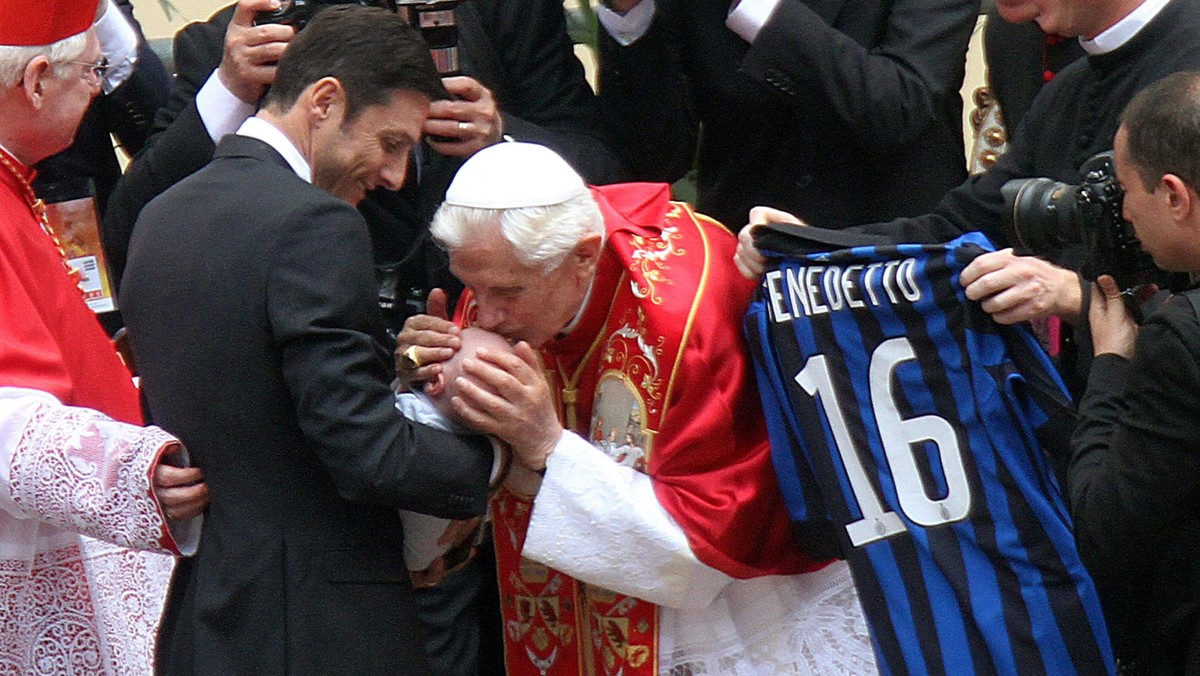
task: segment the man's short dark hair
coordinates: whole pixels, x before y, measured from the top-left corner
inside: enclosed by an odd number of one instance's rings
[[[1147,191],[1153,191],[1165,174],[1175,174],[1194,189],[1200,190],[1200,70],[1175,73],[1162,78],[1139,93],[1126,108],[1122,116],[1122,122],[1127,134],[1127,156],[1137,172]]]
[[[421,93],[432,100],[449,98],[432,61],[428,46],[417,31],[395,14],[382,8],[341,5],[321,10],[290,43],[279,62],[275,79],[264,100],[264,106],[290,109],[305,88],[324,77],[335,77],[345,89],[347,100],[346,122],[352,121],[364,108],[385,103],[399,90]]]

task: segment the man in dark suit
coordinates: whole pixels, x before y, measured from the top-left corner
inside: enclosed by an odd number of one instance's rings
[[[213,499],[198,557],[177,569],[160,634],[160,670],[164,673],[353,673],[428,674],[402,549],[399,508],[459,519],[482,513],[492,455],[485,442],[463,440],[406,422],[393,407],[390,355],[375,303],[367,230],[353,206],[375,185],[399,190],[432,101],[445,96],[424,42],[394,14],[373,8],[339,7],[320,14],[291,42],[261,111],[220,142],[212,162],[149,204],[138,221],[121,298],[141,373],[147,410],[156,422],[187,440],[197,465],[207,470]],[[542,452],[562,430],[522,414],[550,409],[547,385],[533,380],[496,391],[504,421],[477,425],[510,443],[518,457]],[[527,366],[537,362],[528,346],[518,348]]]
[[[431,143],[415,156],[408,188],[398,192],[375,190],[359,205],[370,228],[377,266],[392,265],[401,292],[407,289],[444,287],[450,280],[442,254],[426,241],[425,230],[456,170],[468,155],[506,135],[551,147],[564,156],[590,183],[601,184],[624,180],[624,167],[612,150],[598,113],[595,98],[573,53],[560,0],[469,0],[456,8],[462,75],[445,82],[459,100],[435,102],[425,133],[454,139],[446,143]],[[273,64],[294,32],[289,26],[253,24],[254,12],[272,8],[267,0],[243,0],[214,14],[208,21],[191,24],[177,33],[174,50],[177,75],[169,102],[157,115],[155,133],[119,184],[105,218],[105,249],[118,278],[124,265],[129,237],[141,207],[168,187],[210,160],[216,140],[254,112],[254,105],[274,76]],[[398,330],[403,315],[392,322]]]
[[[734,229],[744,222],[749,209],[760,204],[786,209],[814,224],[833,228],[927,211],[948,190],[966,178],[959,90],[964,76],[964,55],[977,17],[979,0],[609,0],[596,11],[602,24],[600,98],[623,157],[638,180],[675,180],[692,167],[698,142],[698,209]]]

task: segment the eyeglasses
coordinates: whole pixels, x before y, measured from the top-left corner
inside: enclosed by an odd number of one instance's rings
[[[106,57],[101,56],[99,60],[95,62],[69,61],[67,63],[86,66],[87,70],[85,72],[90,74],[89,80],[92,85],[97,85],[102,81],[107,70],[110,67]]]

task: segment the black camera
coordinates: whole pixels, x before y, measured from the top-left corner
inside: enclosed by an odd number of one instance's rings
[[[1104,274],[1112,275],[1121,290],[1128,291],[1152,281],[1159,272],[1152,259],[1142,248],[1130,223],[1124,219],[1122,211],[1124,193],[1116,177],[1112,153],[1106,152],[1091,157],[1080,167],[1083,178],[1079,185],[1072,185],[1045,178],[1009,180],[1001,189],[1005,202],[1005,215],[1016,240],[1029,254],[1058,253],[1074,245],[1083,245],[1081,273],[1089,282]]]
[[[462,0],[283,0],[280,9],[270,12],[258,12],[255,17],[255,24],[275,23],[293,26],[298,32],[323,8],[338,5],[354,5],[384,8],[394,12],[419,31],[423,39],[428,43],[432,57],[438,72],[442,76],[460,75],[461,71],[458,43],[458,29],[454,10]]]
[[[458,43],[459,33],[454,10],[460,4],[460,0],[394,0],[396,12],[411,25],[418,30],[429,46],[434,63],[439,74],[444,77],[461,74]]]
[[[255,16],[255,24],[275,23],[293,26],[297,31],[301,30],[319,11],[329,6],[344,5],[354,5],[372,7],[379,7],[394,11],[396,5],[390,0],[281,0],[281,5],[278,10],[267,12],[258,12]]]

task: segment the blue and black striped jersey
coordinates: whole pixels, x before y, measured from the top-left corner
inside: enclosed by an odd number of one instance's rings
[[[872,244],[825,252],[830,243],[813,244],[803,229],[774,226],[759,242],[772,262],[746,320],[770,433],[774,461],[786,503],[802,539],[813,551],[843,555],[851,565],[882,672],[906,674],[1101,674],[1114,672],[1114,662],[1097,594],[1078,556],[1067,510],[1046,448],[1037,433],[1071,418],[1066,391],[1036,339],[1023,328],[1000,326],[965,296],[957,278],[972,257],[993,248],[981,234],[970,234],[943,245]],[[850,243],[856,235],[835,233]]]

